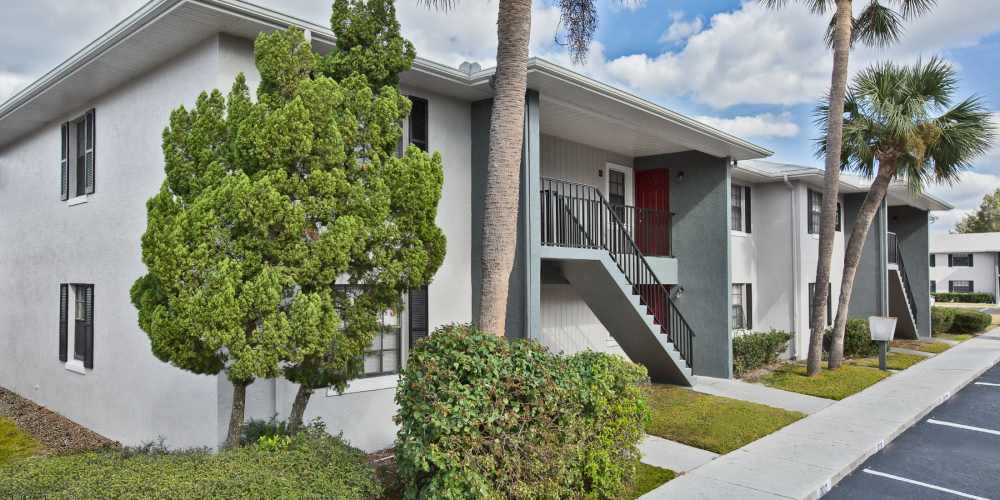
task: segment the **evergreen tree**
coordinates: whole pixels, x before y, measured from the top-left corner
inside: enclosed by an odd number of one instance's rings
[[[139,312],[139,324],[151,340],[153,353],[161,360],[195,373],[216,374],[224,370],[235,388],[226,446],[237,446],[244,417],[245,389],[254,379],[286,376],[312,387],[342,385],[359,372],[361,356],[374,337],[378,312],[397,306],[404,290],[428,283],[443,259],[446,239],[434,221],[444,178],[440,156],[409,147],[398,157],[396,149],[411,102],[397,90],[388,72],[408,67],[413,57],[412,45],[401,39],[382,45],[376,91],[365,74],[350,70],[352,53],[371,57],[372,50],[353,51],[350,36],[329,57],[315,55],[300,29],[261,34],[255,43],[255,60],[261,79],[254,101],[241,73],[226,98],[217,90],[200,95],[193,109],[175,109],[163,137],[166,178],[158,194],[147,202],[148,226],[142,240],[143,259],[149,271],[133,285],[132,300]],[[391,14],[390,32],[399,33],[391,1],[375,0],[369,8],[362,2],[337,0],[333,20],[347,20],[342,30],[384,34],[376,25]],[[335,283],[350,283],[365,292],[354,298]],[[366,20],[354,27],[352,19]]]
[[[992,193],[985,195],[978,209],[973,213],[965,215],[955,227],[956,232],[961,233],[971,233],[1000,232],[1000,188]]]

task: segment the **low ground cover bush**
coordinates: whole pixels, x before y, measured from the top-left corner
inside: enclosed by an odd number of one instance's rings
[[[955,313],[949,332],[959,334],[971,334],[983,332],[991,325],[992,321],[991,315],[979,311],[963,309],[958,309]]]
[[[772,329],[767,332],[757,332],[741,335],[733,338],[732,345],[734,375],[738,377],[753,370],[775,363],[780,355],[786,350],[791,334],[787,332]]]
[[[845,329],[843,354],[845,358],[862,357],[866,357],[878,354],[879,348],[877,343],[871,340],[871,336],[869,326],[867,320],[859,318],[848,319]],[[824,333],[823,345],[824,351],[829,352],[832,342],[832,328]]]
[[[940,302],[961,303],[994,303],[994,297],[992,294],[979,292],[941,292],[932,294],[936,301]]]
[[[823,369],[819,374],[813,377],[805,377],[806,367],[803,363],[789,363],[769,374],[760,378],[760,382],[766,385],[780,389],[835,400],[839,400],[856,393],[876,383],[889,375],[889,373],[867,367],[850,364],[845,364],[836,370]]]
[[[946,307],[932,307],[931,310],[932,328],[932,332],[949,332],[951,328],[956,312],[958,309]]]
[[[128,450],[95,452],[46,458],[36,457],[22,460],[13,465],[0,467],[0,498],[152,498],[156,499],[219,498],[316,498],[364,499],[380,496],[381,490],[363,453],[346,445],[338,438],[331,436],[321,427],[312,426],[290,438],[282,445],[254,445],[213,453],[206,450],[169,451],[158,445]]]
[[[652,385],[645,388],[652,416],[647,433],[699,448],[722,454],[730,452],[771,433],[805,416],[800,413],[744,401],[701,393],[685,388],[666,385]]]
[[[638,448],[649,413],[639,385],[646,380],[645,368],[611,355],[587,352],[567,357],[551,354],[537,342],[506,340],[465,325],[451,325],[438,330],[412,351],[397,391],[399,433],[396,445],[397,467],[409,498],[549,498],[588,497],[615,498],[624,493],[634,477],[640,454]]]
[[[27,457],[32,455],[42,447],[36,440],[20,429],[11,421],[5,418],[0,417],[0,466],[18,459]]]

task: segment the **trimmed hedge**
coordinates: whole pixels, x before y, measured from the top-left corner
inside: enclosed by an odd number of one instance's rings
[[[956,311],[949,333],[966,334],[979,333],[984,331],[992,324],[992,316],[983,312],[972,310],[960,309]]]
[[[945,307],[931,307],[932,333],[945,333],[950,332],[957,309]]]
[[[767,332],[756,332],[737,336],[732,340],[733,363],[734,375],[738,377],[750,371],[775,363],[780,355],[786,350],[791,334],[786,332],[773,329]]]
[[[276,443],[254,445],[214,453],[206,450],[166,451],[159,446],[51,457],[30,458],[0,468],[0,498],[86,498],[91,499],[142,498],[165,499],[210,498],[313,498],[364,499],[381,496],[381,488],[363,453],[346,445],[338,438],[331,436],[321,427],[308,427],[300,433]]]
[[[877,355],[879,351],[878,344],[872,340],[869,327],[867,320],[859,318],[848,319],[845,330],[843,356],[846,358],[863,357],[867,357]],[[825,351],[829,353],[832,343],[832,329],[828,329],[824,334],[823,345]]]
[[[979,292],[941,292],[932,294],[936,301],[941,302],[966,303],[985,303],[994,304],[994,297],[992,294]]]
[[[640,454],[638,446],[650,414],[639,385],[647,379],[645,369],[615,356],[590,351],[567,357],[552,354],[536,342],[517,340],[511,342],[466,325],[453,325],[441,328],[419,343],[411,354],[397,390],[399,432],[396,445],[396,458],[407,498],[617,498],[634,477]]]

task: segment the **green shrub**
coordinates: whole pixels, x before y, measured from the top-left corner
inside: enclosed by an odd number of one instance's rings
[[[791,333],[772,329],[767,332],[756,332],[735,337],[732,342],[733,360],[733,369],[735,376],[740,376],[752,370],[775,363],[780,355],[786,350],[788,342],[791,338]]]
[[[932,328],[932,332],[937,333],[942,333],[949,332],[952,326],[955,315],[956,309],[945,307],[932,307],[931,310]]]
[[[286,422],[278,420],[275,416],[267,420],[250,420],[244,424],[240,441],[241,445],[246,445],[256,443],[262,438],[276,436],[285,436],[289,435]]]
[[[949,333],[965,334],[978,333],[985,331],[992,324],[992,316],[986,313],[974,310],[958,309],[955,314]]]
[[[994,303],[994,297],[992,294],[979,292],[941,292],[932,294],[937,302],[967,303]]]
[[[553,355],[536,342],[518,340],[510,342],[466,325],[452,325],[437,330],[412,352],[397,390],[399,432],[395,455],[408,498],[541,498],[618,497],[633,478],[640,454],[637,446],[650,415],[638,384],[646,380],[646,369],[611,355],[587,352],[568,357]]]
[[[879,350],[878,344],[872,340],[868,323],[866,319],[856,318],[848,319],[845,329],[843,354],[845,358],[864,357],[873,356],[878,354]],[[825,351],[829,353],[832,342],[832,328],[824,333],[823,346]]]
[[[364,499],[380,496],[381,490],[365,454],[344,444],[340,439],[329,435],[322,428],[310,427],[289,439],[286,448],[262,449],[258,446],[247,446],[215,453],[203,450],[165,451],[153,445],[145,452],[135,448],[130,455],[116,450],[54,457],[24,459],[11,466],[0,466],[0,498],[86,498],[90,499],[135,498],[170,499],[209,498],[312,498]]]

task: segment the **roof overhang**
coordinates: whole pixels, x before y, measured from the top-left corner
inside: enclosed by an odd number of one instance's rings
[[[152,0],[93,42],[0,105],[0,149],[41,126],[59,121],[69,112],[86,106],[96,98],[124,84],[218,33],[253,39],[260,33],[295,26],[309,30],[314,50],[326,53],[334,44],[334,35],[328,28],[239,0]],[[640,156],[693,149],[717,156],[741,160],[770,156],[770,151],[645,100],[542,59],[530,59],[527,85],[542,95],[542,132],[559,135],[631,156]],[[493,67],[470,74],[423,58],[417,58],[411,70],[401,74],[401,84],[421,88],[470,101],[488,99],[494,94],[490,82],[494,71]]]

